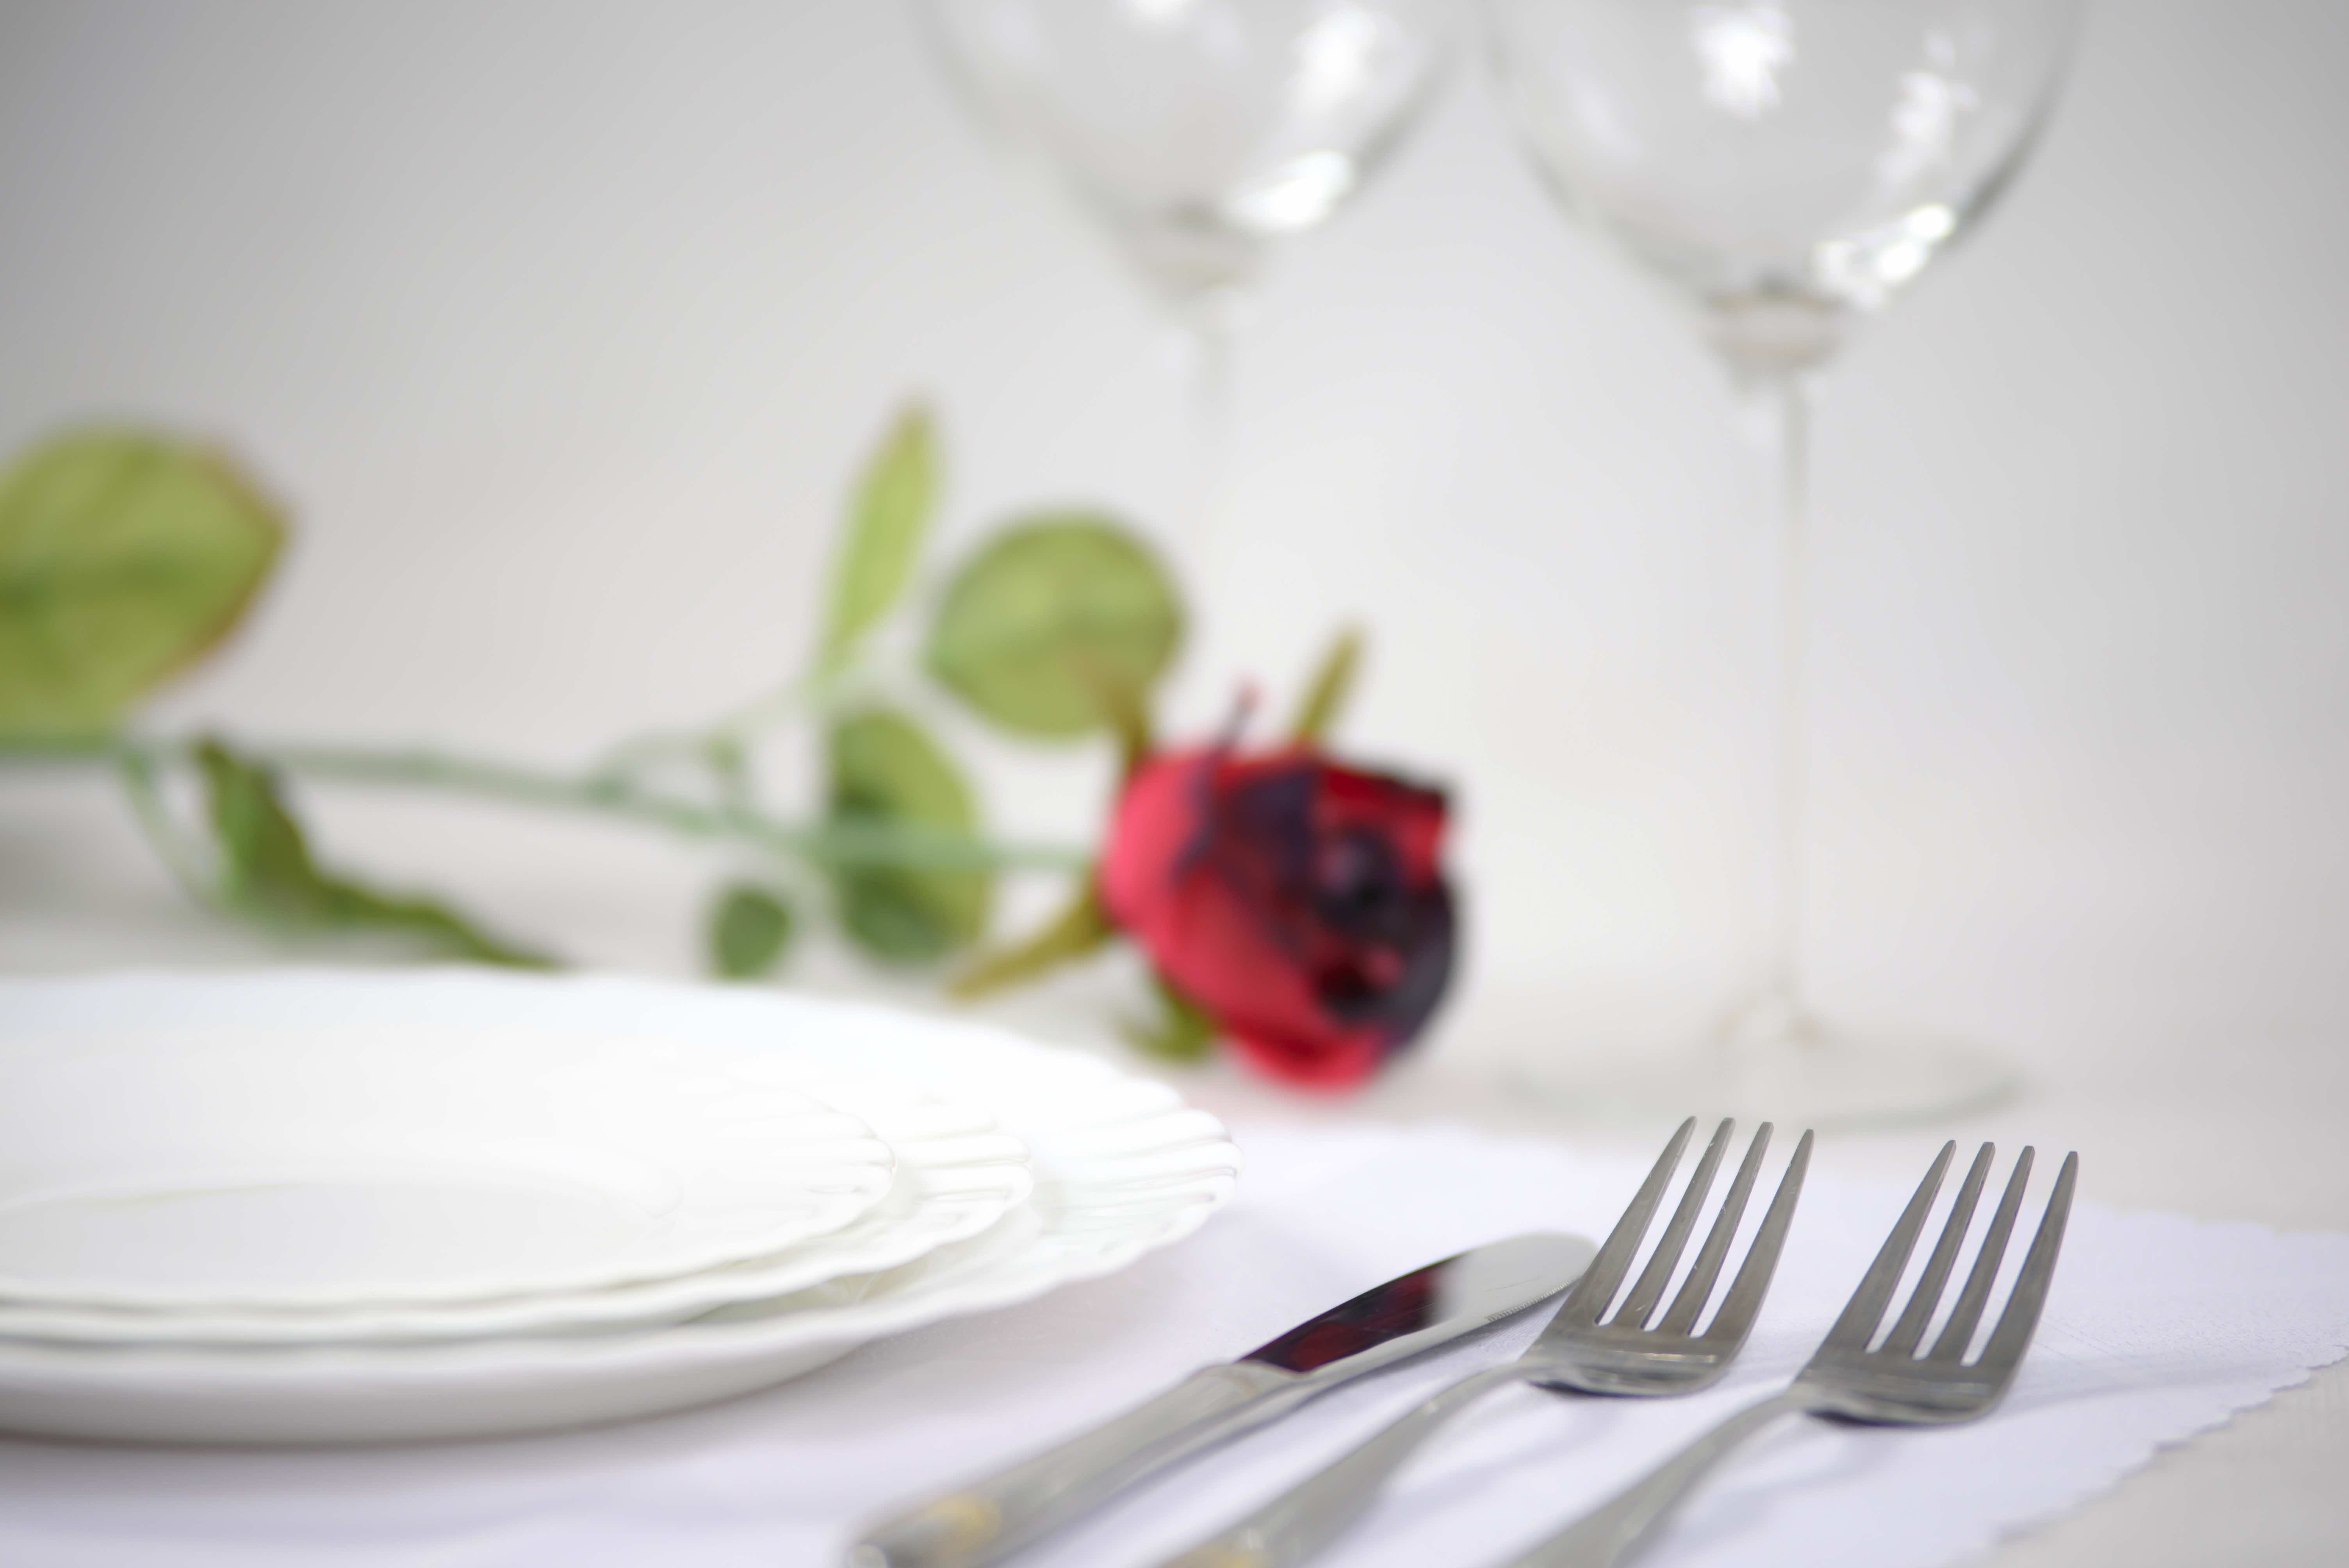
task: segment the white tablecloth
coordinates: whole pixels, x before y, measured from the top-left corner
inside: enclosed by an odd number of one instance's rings
[[[179,1451],[11,1441],[0,1445],[0,1562],[72,1567],[390,1563],[471,1568],[691,1563],[701,1568],[832,1563],[859,1514],[1090,1423],[1203,1362],[1233,1356],[1310,1312],[1445,1251],[1536,1225],[1602,1232],[1638,1181],[1644,1161],[1465,1130],[1244,1127],[1251,1167],[1239,1200],[1195,1238],[1116,1277],[870,1347],[795,1383],[741,1401],[626,1426],[529,1439],[343,1451]],[[2106,1489],[2156,1450],[2260,1400],[2349,1346],[2349,1238],[2114,1212],[2090,1200],[2079,1206],[2036,1347],[2007,1406],[1983,1424],[1919,1435],[1788,1421],[1717,1480],[1652,1559],[1656,1564],[1952,1563]],[[1718,1390],[1682,1401],[1633,1403],[1516,1391],[1496,1396],[1404,1472],[1380,1514],[1329,1559],[1352,1568],[1484,1563],[1547,1531],[1723,1410],[1784,1381],[1831,1319],[1906,1196],[1902,1187],[1815,1171],[1769,1303],[1735,1374]],[[1280,1427],[1206,1458],[1033,1554],[1035,1568],[1107,1568],[1155,1562],[1345,1447],[1440,1379],[1515,1353],[1539,1326],[1539,1311],[1439,1356],[1331,1397]]]

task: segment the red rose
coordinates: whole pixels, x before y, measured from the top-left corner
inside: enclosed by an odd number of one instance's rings
[[[1100,872],[1100,892],[1110,916],[1146,951],[1163,977],[1213,1017],[1247,1057],[1270,1074],[1305,1085],[1340,1087],[1361,1081],[1420,1032],[1448,983],[1454,941],[1454,903],[1438,861],[1447,808],[1442,792],[1337,765],[1301,747],[1244,758],[1216,748],[1156,756],[1136,769],[1119,799]]]

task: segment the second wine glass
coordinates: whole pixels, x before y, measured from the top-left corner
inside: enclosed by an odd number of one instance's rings
[[[1802,981],[1809,385],[1865,318],[1879,311],[1981,220],[2022,167],[2053,105],[2078,28],[2078,0],[1490,0],[1495,73],[1516,128],[1559,202],[1670,288],[1745,397],[1773,423],[1781,479],[1783,675],[1775,903],[1763,981],[1705,1049],[1619,1067],[1542,1071],[1547,1086],[1588,1109],[1681,1114],[1702,1108],[1826,1126],[1922,1119],[1990,1102],[2016,1081],[2012,1068],[1986,1051],[1856,1037],[1813,1012]]]

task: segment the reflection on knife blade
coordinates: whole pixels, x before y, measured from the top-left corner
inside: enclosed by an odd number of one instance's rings
[[[1506,1316],[1561,1288],[1579,1273],[1580,1262],[1571,1261],[1578,1246],[1587,1259],[1588,1245],[1578,1239],[1534,1233],[1474,1249],[1387,1282],[1291,1329],[1241,1358],[1298,1373],[1309,1373],[1374,1348],[1407,1339],[1433,1326],[1456,1325],[1454,1334]]]

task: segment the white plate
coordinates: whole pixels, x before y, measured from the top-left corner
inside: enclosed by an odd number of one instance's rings
[[[202,1442],[347,1441],[484,1435],[626,1418],[750,1391],[820,1365],[866,1341],[936,1320],[1029,1299],[1069,1280],[1107,1274],[1187,1233],[1231,1193],[1238,1156],[1214,1119],[1184,1107],[1174,1092],[1079,1053],[1050,1049],[981,1026],[746,989],[678,985],[607,976],[540,977],[449,971],[403,975],[284,972],[246,976],[140,975],[88,980],[0,984],[0,1033],[14,1037],[94,1037],[175,1019],[182,1027],[304,1027],[363,1018],[386,1027],[512,1028],[763,1045],[810,1069],[812,1084],[881,1078],[980,1104],[1030,1149],[1036,1193],[985,1232],[884,1274],[840,1279],[793,1295],[730,1306],[699,1320],[657,1330],[431,1345],[303,1349],[102,1349],[0,1344],[0,1427],[79,1437]]]
[[[826,1099],[866,1123],[895,1152],[897,1167],[887,1196],[846,1228],[765,1257],[686,1274],[592,1290],[480,1301],[278,1311],[21,1306],[0,1302],[0,1339],[46,1340],[81,1345],[276,1346],[451,1339],[659,1326],[732,1303],[792,1294],[840,1276],[895,1268],[941,1245],[977,1234],[1029,1195],[1033,1186],[1026,1147],[976,1107],[908,1097],[888,1085],[828,1087]]]
[[[894,1156],[867,1126],[784,1081],[741,1072],[742,1053],[686,1040],[614,1039],[502,1029],[398,1029],[366,1025],[364,1011],[303,1027],[244,1028],[156,1015],[101,1037],[38,1038],[9,1012],[0,1012],[0,1300],[149,1308],[309,1306],[479,1299],[667,1277],[762,1255],[846,1226],[887,1192]]]

